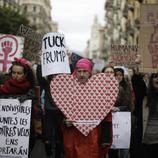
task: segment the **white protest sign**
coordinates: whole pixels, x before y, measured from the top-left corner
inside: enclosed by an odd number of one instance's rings
[[[70,73],[70,70],[68,58],[66,51],[65,39],[63,34],[59,33],[51,32],[53,33],[49,33],[45,34],[42,40],[42,54],[41,58],[42,72],[42,76],[45,76],[53,74],[64,73]]]
[[[11,65],[13,60],[14,60],[14,57],[18,57],[16,58],[22,57],[23,50],[24,44],[24,38],[19,36],[16,36],[8,34],[0,34],[0,71],[7,72],[8,72],[9,69]]]
[[[113,131],[113,142],[111,148],[120,149],[128,149],[130,146],[131,130],[131,113],[129,112],[114,112],[116,113],[112,113],[112,117]]]
[[[0,157],[24,158],[28,158],[29,146],[30,124],[31,108],[31,100],[27,100],[23,103],[21,105],[17,99],[0,99]]]

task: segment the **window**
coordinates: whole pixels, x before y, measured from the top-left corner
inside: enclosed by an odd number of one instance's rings
[[[36,12],[36,6],[33,6],[33,11]]]
[[[24,12],[27,12],[27,6],[24,6]]]

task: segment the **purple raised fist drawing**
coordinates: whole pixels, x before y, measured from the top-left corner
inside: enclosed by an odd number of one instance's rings
[[[150,37],[149,45],[148,46],[149,52],[151,55],[152,60],[152,64],[153,68],[157,68],[158,66],[158,24],[157,24],[153,26],[154,28],[154,30]]]
[[[8,69],[9,63],[10,65],[12,61],[12,57],[15,56],[16,52],[17,54],[18,46],[18,42],[15,36],[11,35],[4,35],[0,36],[0,64],[2,64],[2,70],[3,72],[7,72],[7,67]]]
[[[5,41],[1,43],[3,53],[6,54],[7,57],[8,55],[12,50],[12,46],[14,44],[10,41]]]

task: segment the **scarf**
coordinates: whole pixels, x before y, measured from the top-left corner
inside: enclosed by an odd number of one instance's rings
[[[12,95],[19,94],[24,94],[26,92],[32,87],[29,81],[25,78],[23,80],[19,81],[16,80],[11,77],[12,78],[10,78],[6,81],[2,87],[0,87],[0,92],[6,94],[14,94]]]

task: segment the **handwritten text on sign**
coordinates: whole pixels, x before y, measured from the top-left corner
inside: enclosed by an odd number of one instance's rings
[[[42,42],[42,55],[41,59],[42,63],[42,76],[46,76],[51,74],[64,73],[70,73],[69,63],[68,61],[68,57],[66,53],[65,39],[63,34],[57,33],[46,33],[48,34],[44,35]]]
[[[138,46],[136,45],[126,45],[112,44],[111,47],[111,52],[110,57],[114,64],[116,65],[120,65],[128,67],[132,67],[135,66],[135,62],[138,52]]]
[[[110,148],[124,149],[128,149],[130,146],[131,129],[131,113],[129,112],[114,112],[116,113],[112,113],[113,130],[113,140],[112,147]]]
[[[19,102],[17,99],[0,99],[0,157],[18,157],[27,158],[28,156],[29,137],[30,133],[30,124],[31,106],[31,100],[28,100],[21,104]]]

